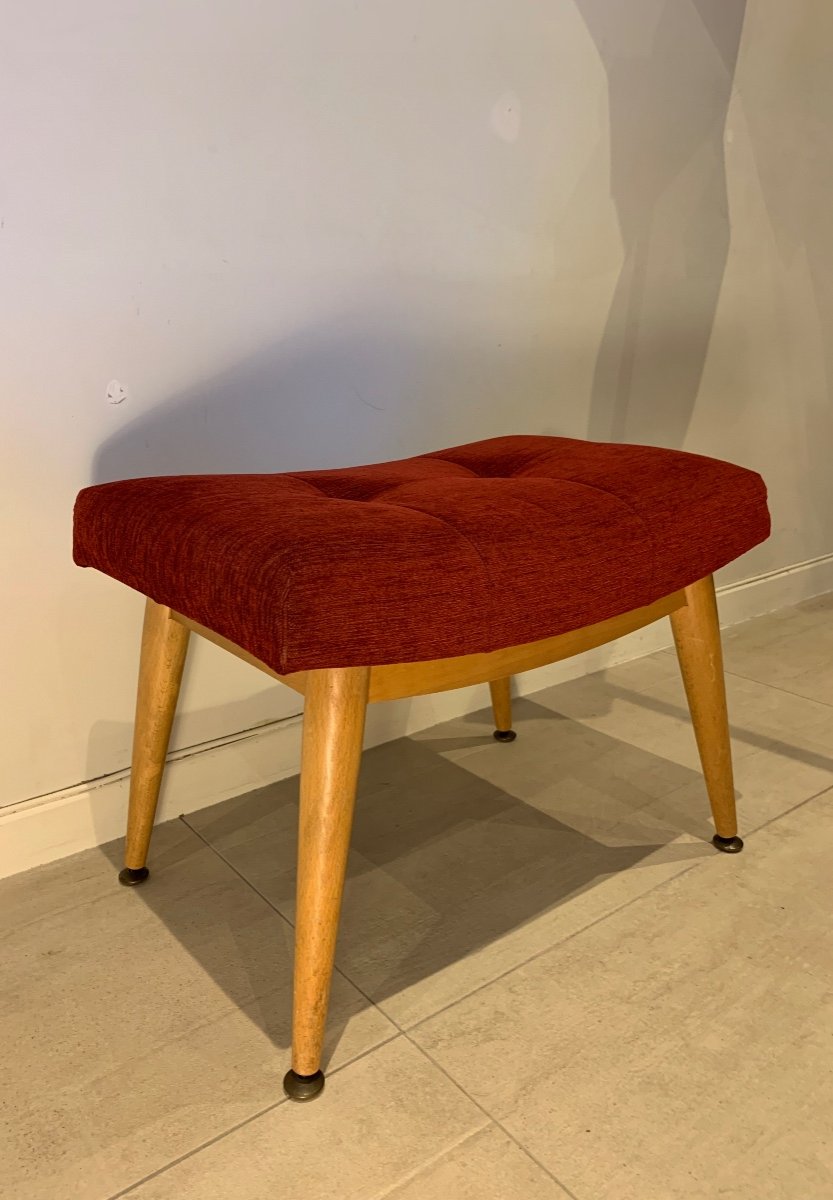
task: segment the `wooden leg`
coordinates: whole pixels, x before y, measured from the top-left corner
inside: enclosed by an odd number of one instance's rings
[[[296,918],[292,1068],[285,1077],[284,1088],[291,1099],[308,1100],[320,1092],[324,1082],[320,1064],[360,762],[370,675],[370,668],[339,668],[309,671],[306,683],[301,775]]]
[[[170,609],[147,599],[142,639],[134,732],[127,835],[125,850],[125,865],[119,876],[120,882],[128,886],[143,882],[148,876],[146,861],[168,746],[186,656],[189,631],[170,617]]]
[[[515,739],[516,734],[512,727],[511,688],[511,677],[505,677],[490,682],[490,688],[494,719],[496,728],[493,735],[496,740],[503,742],[510,742]]]
[[[719,625],[713,577],[709,576],[685,589],[686,605],[672,613],[670,617],[679,661],[716,829],[714,844],[723,851],[734,853],[742,849],[743,843],[738,836],[732,763]]]

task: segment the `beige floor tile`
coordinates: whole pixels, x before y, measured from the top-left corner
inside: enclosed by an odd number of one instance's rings
[[[729,675],[727,681],[736,781],[745,829],[755,828],[833,783],[833,707],[750,679]],[[630,663],[539,693],[534,699],[593,731],[607,732],[634,750],[652,751],[673,763],[688,766],[698,779],[691,778],[678,796],[671,788],[665,791],[666,800],[655,809],[672,825],[682,818],[686,831],[701,838],[705,833],[696,751],[682,687],[675,673],[664,680],[645,671],[638,675],[632,670],[638,663]],[[661,652],[639,663],[664,659],[675,668],[674,652]]]
[[[516,742],[501,746],[492,741],[488,709],[366,754],[337,959],[347,976],[405,1029],[674,876],[694,861],[712,856],[709,805],[699,768],[686,764],[696,749],[674,658],[658,655],[547,691],[547,707],[527,698],[515,701]],[[744,833],[768,822],[833,783],[833,709],[747,680],[730,680],[737,721],[736,781]],[[195,827],[291,921],[294,914],[294,858],[297,781],[291,780],[193,816]],[[667,724],[673,731],[669,755],[659,753]],[[575,717],[555,710],[562,703]]]
[[[818,762],[833,767],[833,706],[789,693],[773,687],[730,674],[727,678],[727,691],[733,740],[749,747],[752,752],[759,749],[770,749],[798,762]]]
[[[450,1150],[418,1172],[414,1177],[386,1193],[384,1200],[569,1200],[569,1194],[562,1188],[500,1129],[492,1125]]]
[[[612,735],[632,745],[692,769],[698,769],[698,758],[682,685],[676,675],[648,686],[622,681],[623,667],[617,667],[543,690],[535,695],[535,701],[592,729]],[[726,677],[734,761],[761,749],[771,749],[787,757],[833,767],[833,706],[780,690],[753,680],[730,674]]]
[[[0,986],[0,1102],[3,1175],[0,1193],[16,1200],[95,1200],[108,1196],[279,1099],[290,1039],[292,931],[282,919],[180,821],[155,830],[152,879],[139,890],[119,888],[113,863],[101,851],[91,851],[0,883],[0,930],[3,968]],[[344,980],[337,978],[329,1047],[337,1065],[392,1036],[393,1027]]]
[[[724,633],[724,653],[727,670],[735,674],[780,688],[833,706],[833,595],[825,595],[791,608],[763,616],[731,628]]]
[[[734,773],[740,834],[745,835],[785,813],[807,799],[833,785],[833,756],[809,755],[809,762],[797,757],[786,757],[782,751],[760,750],[736,760]],[[667,827],[686,827],[692,834],[705,838],[712,836],[704,780],[698,779],[660,798],[653,807],[652,814]]]
[[[513,715],[523,711],[526,700],[541,703],[541,698],[559,694],[559,689],[564,689],[564,695],[569,694],[581,679],[592,678],[597,684],[604,680],[616,680],[620,686],[642,692],[658,686],[679,682],[679,668],[673,650],[656,652],[586,676],[541,689],[529,694],[526,698],[515,696],[513,700]],[[494,726],[490,709],[485,707],[478,711],[455,718],[436,726],[410,734],[409,741],[427,743],[439,749],[448,757],[456,761],[472,752],[482,751],[491,745]],[[525,726],[534,716],[528,710],[524,715]],[[562,754],[568,750],[568,743],[558,746]],[[573,740],[580,736],[578,728],[572,733]],[[586,737],[591,731],[586,726],[582,726]],[[484,705],[488,697],[484,684]]]
[[[713,1200],[792,1200],[833,1196],[833,925],[829,919],[833,893],[833,790],[751,837],[743,856],[711,859],[418,1027],[411,1035],[575,1195],[596,1200]]]
[[[404,772],[391,754],[385,784],[368,753],[374,789],[360,788],[337,960],[347,976],[403,1028],[415,1023],[715,851],[699,837],[675,840],[687,821],[671,826],[652,810],[665,793],[700,778],[695,773],[565,719],[527,700],[516,705],[522,735],[512,745],[498,745],[490,737],[461,762],[446,759],[442,726],[432,742],[402,742]],[[204,837],[291,920],[294,915],[294,858],[297,782],[291,780],[188,818]],[[710,837],[705,794],[688,824]]]
[[[568,1196],[535,1159],[582,1200],[818,1200],[832,1196],[833,1052],[833,945],[830,928],[833,791],[783,816],[833,781],[833,595],[734,628],[724,635],[742,831],[760,830],[736,860],[711,851],[707,803],[675,657],[668,650],[516,701],[517,742],[498,746],[487,709],[365,754],[338,961],[360,988],[414,1036],[529,1148],[530,1158],[413,1047],[341,975],[336,975],[327,1047],[331,1072],[324,1098],[305,1108],[280,1101],[280,1079],[288,1059],[298,780],[288,780],[188,818],[217,854],[178,822],[159,828],[154,838],[151,885],[129,893],[116,885],[111,846],[0,883],[0,1195],[19,1200],[102,1200],[157,1171],[132,1194],[143,1200],[184,1200],[208,1193],[248,1200],[286,1195],[473,1200]],[[281,909],[283,920],[234,871]]]
[[[303,1195],[304,1200],[370,1200],[385,1194],[400,1180],[440,1157],[488,1123],[476,1106],[419,1052],[403,1038],[380,1048],[331,1077],[322,1096],[309,1106],[284,1103],[132,1191],[131,1200],[205,1200],[206,1196],[235,1200],[272,1200]]]
[[[616,674],[619,668],[579,678],[535,693],[535,702],[577,723],[694,771],[699,770],[699,761],[681,683],[672,676],[648,689],[620,684]],[[733,748],[735,756],[749,752],[749,747],[735,741]]]

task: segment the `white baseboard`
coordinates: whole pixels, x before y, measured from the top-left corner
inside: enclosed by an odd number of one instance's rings
[[[117,838],[124,834],[130,773],[126,770],[0,809],[0,879]],[[160,821],[192,812],[296,773],[299,769],[301,717],[294,717],[172,753],[169,758],[159,812]],[[730,625],[833,590],[833,554],[718,588],[722,625]],[[484,689],[476,687],[370,707],[366,743],[370,747],[485,706]],[[671,644],[670,626],[663,620],[608,645],[521,676],[516,682],[521,695],[657,651]]]

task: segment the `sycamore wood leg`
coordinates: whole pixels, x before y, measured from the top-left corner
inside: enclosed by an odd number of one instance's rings
[[[503,742],[509,742],[515,740],[516,734],[512,727],[511,686],[511,677],[507,676],[489,682],[495,724],[494,739]]]
[[[309,671],[306,681],[300,797],[295,954],[292,1069],[283,1081],[286,1092],[294,1099],[310,1099],[324,1087],[320,1064],[361,755],[370,673],[369,668],[348,668]]]
[[[143,882],[148,876],[146,861],[187,650],[189,631],[170,617],[170,609],[147,599],[142,637],[130,783],[128,822],[123,870],[118,878],[127,886]]]
[[[715,846],[730,853],[741,850],[743,844],[738,836],[730,740],[719,624],[713,578],[708,576],[685,589],[686,605],[670,615],[676,647],[716,830]]]

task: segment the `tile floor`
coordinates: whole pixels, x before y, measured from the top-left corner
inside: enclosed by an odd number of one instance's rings
[[[486,711],[372,750],[365,757],[331,1014],[326,1092],[308,1107],[281,1099],[289,1039],[296,781],[289,780],[157,829],[150,884],[131,892],[115,886],[116,843],[0,883],[0,1196],[13,1200],[268,1200],[302,1196],[307,1200],[565,1200],[816,1200],[833,1193],[833,595],[738,626],[724,637],[745,854],[728,858],[710,849],[706,800],[673,653],[666,651],[516,702],[517,742],[496,745]]]

